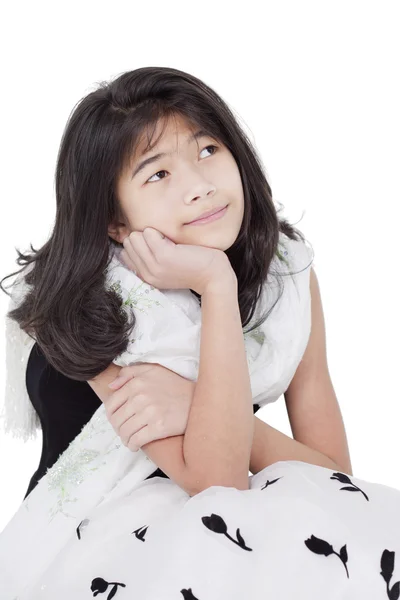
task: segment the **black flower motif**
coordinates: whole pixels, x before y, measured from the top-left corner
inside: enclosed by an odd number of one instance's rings
[[[222,518],[218,515],[212,513],[211,517],[203,517],[202,520],[203,524],[210,530],[216,533],[221,534],[227,534],[227,528],[226,524]]]
[[[337,480],[343,483],[349,484],[354,487],[346,487],[340,488],[340,491],[358,492],[358,491],[362,493],[368,502],[370,500],[369,499],[367,495],[358,487],[352,482],[348,476],[342,473],[338,472],[335,472],[332,477],[329,478],[332,480]]]
[[[146,542],[145,541],[144,537],[147,531],[148,527],[147,525],[145,528],[141,527],[131,533],[134,534],[135,534],[136,538],[144,542]],[[142,531],[139,530],[143,529],[142,530]]]
[[[385,549],[382,554],[381,559],[381,575],[385,581],[387,585],[387,593],[389,600],[398,600],[400,595],[400,582],[396,582],[390,590],[389,583],[391,578],[393,574],[395,563],[395,552]]]
[[[263,490],[267,488],[269,486],[273,484],[278,481],[278,480],[282,478],[283,477],[280,477],[270,481],[268,479],[267,481],[264,486],[260,489]]]
[[[77,536],[80,541],[81,538],[81,531],[89,525],[90,520],[86,518],[87,519],[82,520],[76,530]]]
[[[252,551],[252,549],[246,546],[245,542],[242,536],[241,536],[239,528],[236,531],[237,540],[233,539],[227,532],[227,526],[222,517],[213,513],[210,517],[202,517],[202,521],[205,526],[211,531],[215,533],[224,535],[234,543],[243,549],[248,551]]]
[[[192,590],[191,588],[187,589],[182,589],[181,592],[182,595],[185,600],[198,600],[198,598],[193,595]]]
[[[92,580],[91,587],[92,592],[94,597],[100,593],[102,594],[106,592],[109,586],[114,586],[111,591],[109,595],[107,596],[107,600],[111,600],[116,594],[118,589],[118,586],[122,587],[126,587],[126,585],[122,583],[111,582],[109,583],[102,578],[99,577]]]
[[[312,537],[304,541],[307,548],[316,554],[327,556],[334,555],[338,556],[342,562],[346,570],[347,576],[349,578],[348,570],[346,564],[348,560],[347,550],[345,545],[340,549],[340,553],[335,552],[331,544],[313,535],[310,536]]]

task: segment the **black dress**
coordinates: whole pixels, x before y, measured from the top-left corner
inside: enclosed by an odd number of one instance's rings
[[[32,477],[24,499],[28,496],[40,480],[53,465],[101,405],[101,401],[87,382],[77,381],[66,377],[51,366],[48,362],[37,343],[35,343],[32,348],[27,365],[26,378],[27,390],[31,401],[38,414],[41,424],[43,441],[42,452],[38,468]],[[157,476],[169,478],[161,469],[157,469],[145,479]],[[255,414],[259,410],[259,406],[255,404],[252,409]]]

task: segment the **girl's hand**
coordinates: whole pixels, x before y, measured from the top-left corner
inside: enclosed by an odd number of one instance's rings
[[[213,281],[219,281],[223,275],[235,280],[236,276],[225,253],[221,250],[197,245],[176,244],[157,230],[152,228],[145,228],[143,232],[134,231],[122,241],[124,248],[121,252],[121,258],[128,268],[134,271],[142,280],[159,289],[191,289],[202,295],[208,284]]]
[[[190,408],[192,401],[196,382],[184,378],[172,371],[156,363],[140,363],[122,368],[118,377],[108,386],[115,391],[105,403],[107,417],[124,445],[135,453],[143,446],[155,440],[178,435],[183,435],[186,430]]]

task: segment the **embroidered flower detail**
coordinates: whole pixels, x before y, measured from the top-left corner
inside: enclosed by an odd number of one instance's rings
[[[138,309],[145,314],[147,314],[145,309],[154,306],[163,306],[159,301],[145,295],[156,288],[142,281],[141,283],[134,286],[130,289],[125,300],[120,278],[113,283],[108,287],[117,293],[123,301],[123,305]]]
[[[247,360],[249,367],[257,358],[260,352],[261,347],[265,342],[265,334],[261,328],[257,328],[249,332],[244,332],[245,351]],[[256,348],[251,342],[250,338],[254,340],[257,344]]]
[[[282,247],[282,251],[281,252],[278,248],[275,253],[279,260],[283,262],[289,267],[290,267],[290,264],[287,258],[286,258],[288,255],[288,250],[287,250],[282,242],[279,242],[278,245],[280,245]]]
[[[247,336],[252,338],[256,341],[261,345],[264,343],[265,339],[265,332],[260,329],[261,328],[256,328],[256,329],[251,331],[251,332],[246,333]]]
[[[75,438],[53,466],[47,471],[46,475],[48,490],[56,492],[56,502],[52,509],[49,510],[50,522],[60,511],[65,517],[76,518],[64,512],[64,504],[77,502],[77,498],[71,496],[70,487],[79,486],[92,472],[96,471],[100,468],[107,465],[107,461],[99,462],[95,462],[98,457],[103,458],[120,447],[118,434],[115,434],[114,441],[107,452],[86,448],[82,448],[82,442],[100,434],[107,433],[111,426],[107,418],[104,406],[103,404],[99,415],[93,417],[84,427],[79,435]]]
[[[51,520],[58,512],[62,511],[64,503],[77,501],[71,498],[68,489],[68,485],[80,485],[90,470],[89,464],[99,455],[99,451],[89,450],[77,451],[75,452],[66,450],[60,458],[48,473],[48,491],[57,491],[57,502],[50,514]]]

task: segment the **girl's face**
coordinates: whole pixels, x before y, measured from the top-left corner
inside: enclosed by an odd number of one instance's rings
[[[174,120],[171,119],[156,147],[146,154],[141,154],[141,144],[132,160],[130,167],[123,174],[118,183],[117,191],[123,220],[109,227],[109,235],[120,243],[133,231],[142,231],[147,227],[155,228],[176,243],[206,246],[225,251],[232,246],[238,235],[242,223],[244,208],[243,188],[238,167],[230,151],[211,137],[203,135],[197,137],[199,150],[195,139],[190,139],[193,131],[182,118],[178,117]],[[199,218],[204,212],[227,206],[224,216],[216,220],[200,224],[187,224],[193,220]],[[160,132],[159,124],[156,133],[156,137]],[[154,156],[161,153],[166,153],[161,157]]]

